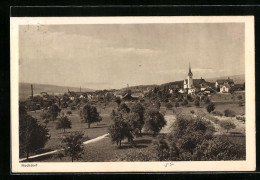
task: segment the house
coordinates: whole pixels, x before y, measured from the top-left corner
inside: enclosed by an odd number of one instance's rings
[[[226,84],[222,84],[218,87],[220,87],[220,93],[228,93],[229,92],[231,87],[230,86],[229,84],[225,83]]]
[[[220,79],[215,82],[215,87],[216,89],[221,87],[219,86],[221,85],[225,85],[223,84],[227,85],[227,83],[230,87],[234,86],[234,81],[228,77],[228,79]]]

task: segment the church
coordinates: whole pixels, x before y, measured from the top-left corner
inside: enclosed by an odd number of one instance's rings
[[[189,70],[188,74],[187,79],[184,80],[183,86],[184,92],[185,92],[189,94],[195,94],[195,91],[196,89],[193,83],[193,73],[191,72],[191,68],[189,63]]]

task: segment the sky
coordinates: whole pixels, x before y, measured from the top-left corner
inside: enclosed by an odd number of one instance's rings
[[[189,64],[190,63],[194,78],[212,78],[216,77],[237,75],[245,73],[245,39],[244,35],[245,31],[243,23],[189,23],[187,24],[102,24],[70,25],[23,25],[19,27],[19,81],[22,82],[80,87],[95,89],[112,89],[122,88],[127,86],[156,84],[160,84],[185,79],[187,76]]]

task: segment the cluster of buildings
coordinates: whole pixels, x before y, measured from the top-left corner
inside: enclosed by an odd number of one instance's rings
[[[205,79],[201,78],[202,79],[193,79],[193,73],[192,73],[190,65],[189,66],[189,71],[187,77],[187,79],[184,79],[183,84],[183,88],[180,88],[179,91],[181,93],[194,94],[198,92],[212,93],[212,92],[216,91],[222,93],[228,93],[232,90],[244,90],[244,88],[242,84],[235,84],[233,80],[228,77],[227,79],[217,79],[215,83],[210,82],[206,82]]]

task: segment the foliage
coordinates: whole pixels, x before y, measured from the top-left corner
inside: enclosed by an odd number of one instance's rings
[[[203,143],[196,147],[194,154],[194,160],[203,160],[201,161],[210,160],[218,161],[223,160],[236,160],[245,159],[245,147],[239,144],[234,144],[234,143],[230,141],[229,137],[224,135],[219,136],[215,137],[214,138],[208,141],[204,141]]]
[[[182,102],[182,106],[187,106],[188,105],[188,101],[186,99]]]
[[[228,134],[228,131],[231,129],[235,129],[236,127],[236,125],[231,121],[233,120],[223,120],[221,121],[220,122],[220,126],[226,130]]]
[[[100,122],[102,119],[99,115],[98,111],[97,113],[97,108],[94,106],[92,106],[88,104],[86,104],[80,111],[80,116],[83,120],[83,122],[88,123],[88,128],[90,128],[90,124],[96,122]]]
[[[210,97],[206,97],[206,99],[204,100],[206,104],[210,104],[211,102],[209,98]]]
[[[118,106],[118,108],[121,103],[121,98],[120,97],[116,97],[115,102],[116,102]]]
[[[245,122],[245,117],[243,116],[236,116],[237,121],[238,120],[242,120],[241,121]]]
[[[194,110],[191,110],[190,112],[191,114],[195,114]]]
[[[62,143],[64,144],[65,154],[67,156],[71,157],[72,163],[74,160],[78,160],[82,158],[83,150],[84,150],[83,145],[83,138],[84,134],[81,132],[75,131],[77,132],[74,132],[70,133],[63,138]]]
[[[200,116],[196,116],[184,115],[182,114],[177,116],[177,118],[173,124],[171,132],[168,136],[158,140],[155,144],[157,151],[157,155],[160,160],[191,160],[194,158],[193,155],[195,151],[196,147],[204,141],[207,141],[213,138],[214,126],[209,121],[205,120]]]
[[[58,114],[62,111],[61,110],[56,104],[54,104],[50,107],[49,108],[49,109],[47,113],[51,120],[53,121],[57,118]]]
[[[126,138],[131,141],[133,140],[132,129],[131,125],[125,117],[123,117],[123,113],[118,111],[117,112],[113,111],[112,110],[111,117],[112,121],[113,119],[113,124],[109,127],[109,131],[111,138],[112,143],[115,143],[115,141],[120,148],[121,146],[121,141],[125,139]]]
[[[71,110],[76,110],[77,108],[75,106],[71,106]]]
[[[137,117],[135,128],[136,128],[140,131],[138,132],[141,133],[141,131],[144,125],[144,119],[145,109],[142,105],[141,103],[136,103],[132,105],[131,108],[131,112],[136,114],[138,115],[138,119]]]
[[[224,114],[219,111],[213,111],[212,114],[216,116],[221,116],[222,118],[223,115]]]
[[[145,126],[147,130],[153,132],[154,135],[158,134],[161,129],[166,125],[166,120],[165,120],[163,115],[157,110],[159,109],[156,109],[152,108],[147,111],[146,116]]]
[[[166,106],[167,109],[172,109],[173,107],[174,106],[170,103],[167,103]]]
[[[71,128],[71,122],[68,118],[67,116],[64,116],[60,118],[56,124],[56,129],[63,129],[65,133],[65,129]]]
[[[157,100],[154,104],[155,108],[160,109],[161,105],[162,104],[158,101]]]
[[[47,128],[39,124],[38,125],[37,119],[34,118],[26,113],[24,107],[20,106],[19,109],[19,145],[20,153],[24,153],[25,154],[27,159],[28,159],[30,153],[35,151],[41,148],[43,148],[46,143],[50,138],[50,136]]]
[[[119,111],[123,111],[125,113],[129,113],[130,112],[130,108],[124,103],[121,103],[118,109]]]
[[[135,149],[131,149],[125,153],[117,155],[115,161],[125,161],[129,162],[144,161],[155,161],[157,160],[156,156],[153,155],[150,151],[146,150]]]
[[[231,110],[227,109],[224,111],[224,115],[227,117],[235,117],[235,112]]]
[[[196,99],[194,103],[196,107],[199,107],[200,105],[200,101]]]
[[[176,109],[178,106],[179,108],[179,103],[177,101],[175,104]]]
[[[215,106],[214,103],[210,103],[206,108],[208,113],[210,113],[215,110]]]
[[[244,105],[243,101],[239,101],[239,106],[242,106],[240,107],[244,106]]]
[[[73,113],[71,111],[67,111],[66,114],[71,115]]]

